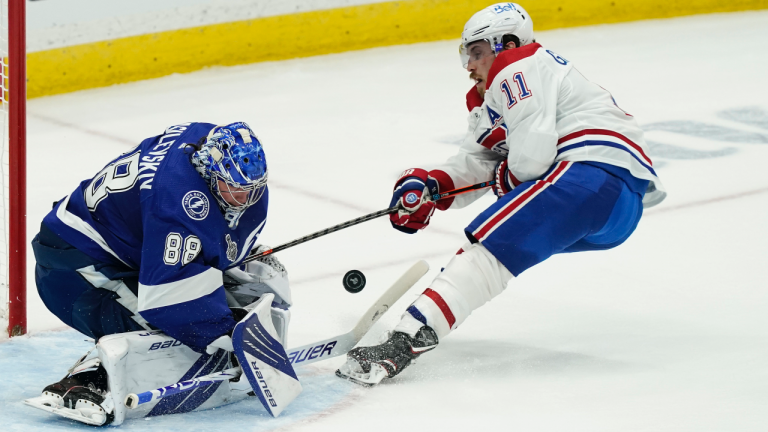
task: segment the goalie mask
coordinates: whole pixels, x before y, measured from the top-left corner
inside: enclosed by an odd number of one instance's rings
[[[210,189],[222,210],[230,228],[235,229],[241,216],[248,208],[259,200],[263,194],[267,183],[267,166],[264,152],[261,144],[246,123],[238,122],[223,126],[218,126],[211,130],[205,142],[190,158],[199,174],[208,181]]]
[[[486,41],[496,56],[501,52],[507,42],[514,41],[519,48],[534,42],[533,23],[528,13],[519,5],[515,3],[498,3],[481,10],[473,15],[464,26],[460,48],[460,55],[463,66],[466,70],[470,59],[469,45],[479,41]]]

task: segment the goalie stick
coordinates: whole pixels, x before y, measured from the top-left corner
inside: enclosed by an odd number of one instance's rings
[[[398,300],[429,270],[429,266],[423,259],[416,263],[388,288],[370,308],[365,312],[351,331],[337,336],[294,348],[288,350],[288,356],[293,365],[304,365],[345,354],[354,347],[380,318]],[[240,377],[242,373],[241,367],[235,367],[223,371],[140,393],[129,394],[124,402],[128,408],[134,409],[144,404],[177,394],[212,384],[219,381],[224,381]]]
[[[396,212],[401,208],[397,206],[377,211],[348,221],[305,236],[300,238],[264,251],[257,254],[252,252],[243,261],[231,267],[237,267],[260,258],[326,235],[352,226]],[[431,195],[430,198],[435,201],[478,190],[490,187],[496,184],[495,180],[489,181],[463,187],[444,192]]]

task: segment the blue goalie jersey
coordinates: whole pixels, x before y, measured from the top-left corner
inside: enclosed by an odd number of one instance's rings
[[[191,146],[207,136],[216,125],[205,123],[188,123],[170,127],[161,135],[146,139],[137,147],[115,159],[91,179],[83,181],[75,191],[60,201],[44,219],[44,224],[72,246],[100,262],[125,266],[139,271],[138,312],[152,325],[192,347],[202,348],[218,337],[231,331],[235,324],[227,304],[223,284],[223,270],[245,259],[267,221],[268,191],[242,215],[236,228],[229,227],[206,182],[190,163]]]

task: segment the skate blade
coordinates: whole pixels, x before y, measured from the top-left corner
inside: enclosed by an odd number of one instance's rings
[[[385,378],[388,376],[387,372],[380,364],[372,363],[370,373],[359,372],[355,370],[348,364],[343,365],[335,372],[336,376],[347,380],[362,386],[368,387],[372,387],[380,383]]]
[[[335,375],[338,377],[359,385],[363,386],[364,387],[370,387],[368,388],[375,386],[377,383],[364,382],[355,378],[344,374],[339,371],[341,370],[336,370]]]
[[[96,417],[101,417],[101,419],[96,419],[84,416],[79,410],[66,408],[55,403],[50,397],[44,396],[34,397],[23,401],[25,405],[45,411],[68,419],[95,426],[102,426],[106,420],[106,415]]]

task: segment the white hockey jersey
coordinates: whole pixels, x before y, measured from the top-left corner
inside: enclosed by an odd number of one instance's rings
[[[634,177],[650,182],[644,198],[644,206],[649,207],[660,203],[667,195],[655,171],[641,130],[632,116],[619,108],[608,91],[589,81],[564,58],[535,43],[520,48],[502,52],[496,58],[487,77],[485,100],[481,106],[473,108],[470,100],[469,130],[458,153],[429,173],[439,181],[441,190],[493,180],[495,164],[507,157],[511,180],[515,185],[540,178],[555,163],[561,161],[592,161],[624,168]],[[483,191],[457,196],[451,204],[438,207],[442,209],[464,207],[483,195]]]

